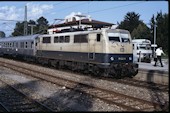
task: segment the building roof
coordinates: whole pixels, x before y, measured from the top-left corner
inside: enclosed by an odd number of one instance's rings
[[[92,25],[93,28],[99,28],[106,27],[110,27],[115,24],[100,21],[95,20],[91,20],[91,21],[88,19],[82,19],[81,22],[81,24]],[[75,21],[73,21],[65,23],[53,25],[54,26],[50,26],[50,28],[61,27],[71,26],[75,25],[79,25],[79,20]]]

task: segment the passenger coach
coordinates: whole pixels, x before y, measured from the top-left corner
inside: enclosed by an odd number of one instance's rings
[[[37,33],[36,35],[24,36],[11,37],[5,38],[0,38],[0,54],[3,55],[10,55],[14,56],[23,57],[31,58],[35,57],[36,53],[36,45],[37,45],[36,41],[39,35]]]

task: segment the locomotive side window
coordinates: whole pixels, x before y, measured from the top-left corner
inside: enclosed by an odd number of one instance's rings
[[[100,42],[101,38],[101,35],[99,34],[97,34],[97,42]]]
[[[69,43],[70,41],[70,36],[59,36],[61,37],[56,36],[55,38],[54,36],[54,43]]]
[[[88,43],[87,34],[83,34],[85,35],[75,35],[74,38],[74,43]]]
[[[60,36],[59,38],[59,42],[62,43],[64,42],[64,36]]]
[[[42,43],[51,43],[51,37],[43,37]]]
[[[70,36],[65,36],[65,42],[68,43],[70,42]]]
[[[54,38],[54,43],[58,43],[59,41],[59,37],[57,36],[55,37]]]

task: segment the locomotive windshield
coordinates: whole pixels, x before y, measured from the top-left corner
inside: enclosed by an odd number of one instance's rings
[[[114,42],[124,42],[125,43],[130,42],[130,39],[129,34],[125,33],[108,33],[108,37],[109,41]]]
[[[108,35],[109,41],[114,42],[120,42],[120,40],[119,33],[108,33]]]
[[[124,33],[120,33],[120,35],[122,42],[130,42],[129,35],[129,34]]]

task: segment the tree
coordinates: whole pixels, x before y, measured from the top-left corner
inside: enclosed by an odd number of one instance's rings
[[[2,31],[0,31],[0,38],[2,38],[6,37],[5,33]]]
[[[150,40],[152,36],[151,37],[150,29],[143,23],[142,23],[138,25],[138,27],[133,30],[131,34],[132,38],[136,37],[134,38],[138,39],[146,39]]]
[[[136,12],[128,12],[125,16],[123,21],[121,21],[121,22],[118,27],[118,28],[123,29],[125,29],[128,30],[131,34],[133,30],[138,27],[139,24],[143,22],[140,20],[139,19],[140,15],[135,13]]]
[[[17,22],[15,28],[14,29],[14,33],[13,31],[12,36],[23,36],[24,34],[24,22]]]
[[[43,18],[45,17],[39,17],[41,18],[37,19],[37,28],[35,29],[38,29],[38,32],[36,33],[43,34],[47,33],[47,30],[49,26],[48,23],[47,19]]]
[[[43,34],[47,33],[48,25],[49,27],[47,19],[43,18],[45,17],[40,17],[40,18],[36,20],[36,23],[34,20],[30,20],[29,19],[28,24],[36,25],[34,28],[34,34]],[[23,36],[24,34],[24,21],[22,22],[17,22],[15,28],[14,27],[14,32],[11,34],[14,36]],[[30,35],[31,33],[31,27],[28,26],[27,29],[28,29],[28,33],[26,34]]]
[[[29,25],[35,25],[36,27],[36,22],[33,20],[29,20],[28,24],[28,35],[31,34],[31,27]],[[33,26],[33,35],[36,31],[37,32]]]
[[[160,13],[159,11],[154,19],[154,15],[151,19],[150,21],[151,27],[152,32],[153,30],[153,25],[155,24],[157,26],[156,29],[156,43],[158,46],[162,46],[162,47],[166,54],[167,52],[168,54],[168,30],[169,32],[168,24],[169,26],[168,21],[169,15],[165,13],[166,14],[162,14],[161,10]]]

